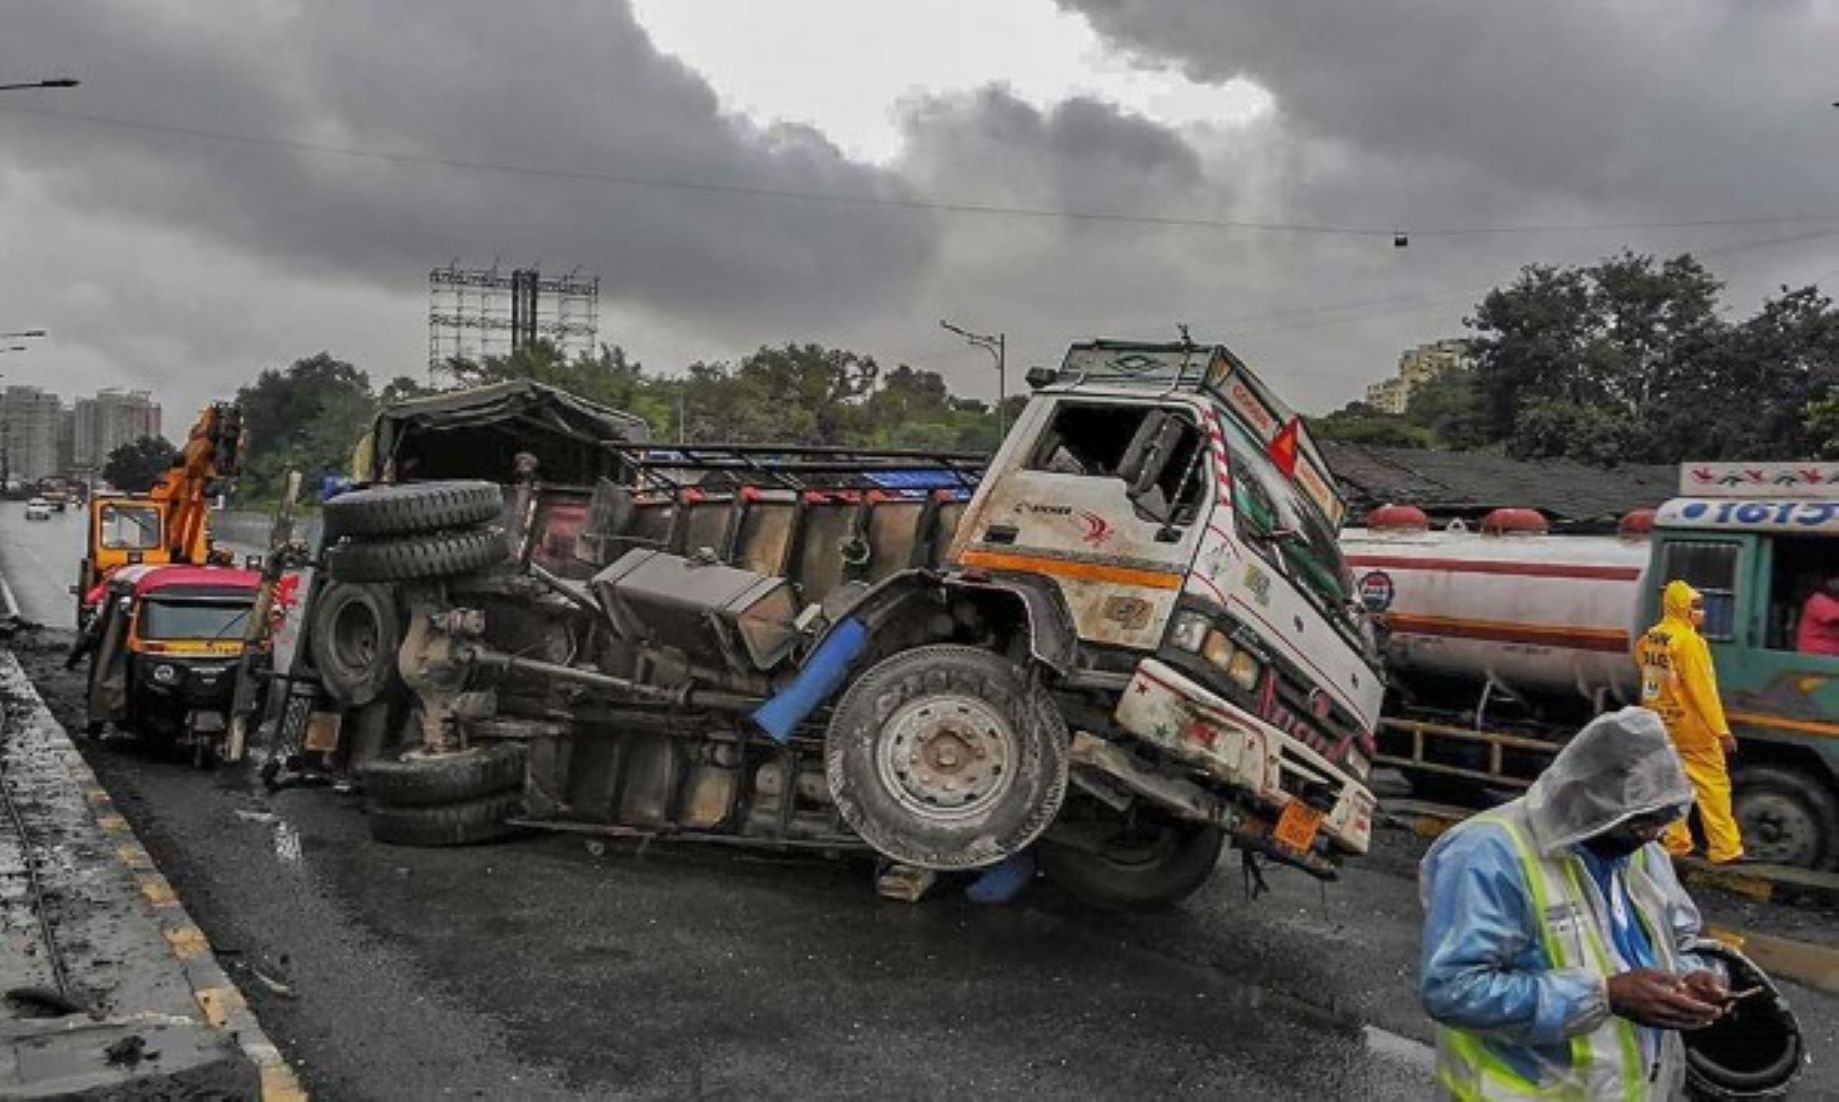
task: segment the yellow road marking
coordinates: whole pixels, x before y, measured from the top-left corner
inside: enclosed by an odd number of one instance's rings
[[[208,940],[201,930],[195,925],[185,925],[163,930],[164,935],[176,956],[182,960],[194,959],[209,952],[210,948]]]

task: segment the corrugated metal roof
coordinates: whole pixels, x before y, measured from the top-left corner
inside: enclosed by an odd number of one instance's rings
[[[1525,461],[1490,452],[1455,452],[1323,442],[1322,447],[1355,516],[1386,502],[1411,503],[1434,514],[1469,515],[1505,505],[1537,508],[1555,520],[1573,522],[1615,519],[1633,508],[1656,507],[1675,494],[1679,468],[1669,465],[1627,465],[1606,469],[1561,460]]]

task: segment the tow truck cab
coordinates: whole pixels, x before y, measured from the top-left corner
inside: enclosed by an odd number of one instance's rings
[[[1030,372],[1035,395],[995,458],[957,531],[947,561],[967,577],[1011,586],[1066,611],[1071,636],[1062,649],[1035,640],[1036,652],[1061,650],[1068,685],[1108,686],[1116,691],[1113,725],[1189,770],[1211,796],[1207,814],[1244,842],[1275,832],[1280,856],[1310,853],[1318,830],[1343,853],[1368,849],[1374,799],[1366,787],[1383,690],[1376,651],[1336,538],[1344,511],[1327,466],[1302,423],[1224,346],[1100,342],[1074,345],[1059,370]],[[1141,766],[1141,754],[1113,738],[1103,743],[1075,726],[1074,775],[1085,787],[1141,791],[1172,771]]]

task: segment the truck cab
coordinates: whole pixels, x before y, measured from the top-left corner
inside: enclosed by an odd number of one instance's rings
[[[1287,812],[1290,842],[1310,842],[1318,824],[1340,850],[1365,852],[1373,803],[1365,787],[1383,690],[1372,638],[1336,538],[1344,510],[1320,453],[1299,420],[1225,347],[1095,342],[1073,346],[1058,371],[1032,376],[1037,392],[992,464],[957,533],[948,561],[965,572],[1049,593],[1070,619],[1073,679],[1117,677],[1123,689],[1113,719],[1123,731],[1240,790],[1251,819],[1270,830]],[[1086,770],[1101,773],[1112,760],[1092,754]]]
[[[1641,600],[1643,626],[1660,618],[1660,591],[1669,580],[1682,579],[1703,593],[1707,617],[1701,630],[1712,649],[1723,704],[1741,750],[1732,762],[1739,823],[1752,856],[1775,863],[1824,866],[1839,864],[1839,654],[1802,653],[1796,649],[1797,627],[1809,600],[1839,568],[1839,464],[1695,463],[1682,468],[1680,495],[1659,509],[1652,539],[1653,556]]]

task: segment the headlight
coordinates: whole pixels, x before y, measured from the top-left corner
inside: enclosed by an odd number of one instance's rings
[[[1175,647],[1193,653],[1200,651],[1210,626],[1206,617],[1196,612],[1182,612],[1176,616],[1171,633],[1171,641]]]
[[[1347,767],[1355,776],[1363,782],[1367,780],[1371,772],[1371,764],[1368,758],[1358,750],[1350,747],[1346,760]]]
[[[1256,688],[1261,672],[1260,663],[1247,651],[1241,650],[1233,655],[1227,669],[1228,677],[1241,689],[1248,692]]]
[[[154,681],[161,684],[171,684],[179,678],[179,670],[171,665],[162,664],[152,667],[151,676]]]
[[[1223,670],[1227,669],[1237,650],[1223,633],[1215,628],[1207,633],[1200,652],[1206,660]]]

